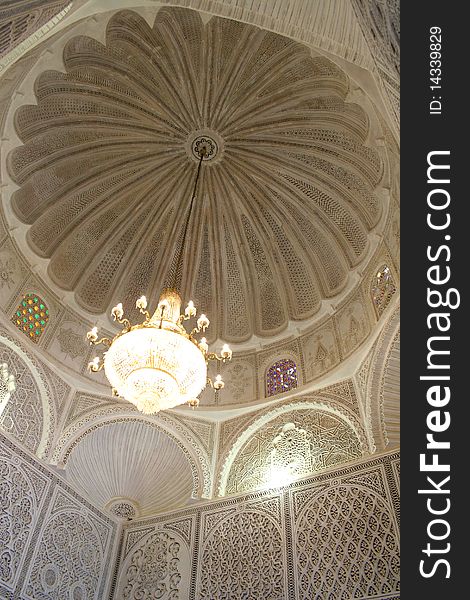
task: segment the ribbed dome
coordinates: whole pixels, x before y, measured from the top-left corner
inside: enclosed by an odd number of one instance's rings
[[[382,210],[374,191],[382,176],[382,163],[377,153],[364,145],[368,132],[368,118],[359,106],[345,101],[349,80],[332,62],[290,39],[238,22],[213,17],[205,26],[197,12],[167,7],[158,12],[153,29],[134,11],[120,11],[109,20],[105,45],[87,36],[72,37],[64,49],[65,72],[45,71],[36,81],[37,106],[22,106],[16,114],[16,129],[24,144],[9,153],[9,170],[20,187],[11,198],[15,214],[30,226],[27,241],[38,255],[49,258],[48,276],[63,290],[73,290],[76,303],[92,314],[104,313],[119,299],[129,310],[141,293],[155,299],[168,280],[182,235],[197,165],[196,146],[203,143],[212,152],[202,166],[200,189],[189,228],[181,290],[184,299],[192,298],[197,306],[211,318],[210,335],[234,342],[249,339],[252,335],[269,336],[284,330],[290,320],[310,319],[319,309],[322,299],[335,296],[345,287],[349,270],[363,261],[368,245],[368,234],[378,221]]]
[[[193,482],[190,464],[180,447],[169,436],[149,425],[135,422],[124,422],[105,425],[88,434],[73,450],[67,463],[66,470],[67,479],[79,489],[86,497],[99,506],[104,507],[115,498],[127,498],[137,505],[141,516],[148,515],[185,504],[191,495]]]

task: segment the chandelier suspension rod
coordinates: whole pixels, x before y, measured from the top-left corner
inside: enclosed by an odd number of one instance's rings
[[[181,243],[179,249],[178,256],[173,274],[171,288],[176,290],[178,287],[178,274],[179,276],[179,283],[181,287],[183,260],[183,254],[190,220],[192,212],[193,205],[196,198],[196,194],[198,182],[200,175],[201,167],[203,159],[206,154],[205,147],[199,151],[200,157],[191,199],[186,222]]]

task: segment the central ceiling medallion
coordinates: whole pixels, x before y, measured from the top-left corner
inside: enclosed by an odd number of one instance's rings
[[[213,164],[219,163],[224,153],[224,148],[225,146],[223,138],[215,131],[206,128],[201,130],[193,131],[188,137],[185,146],[188,157],[195,161],[199,162],[201,154],[201,151],[204,155],[203,162]]]
[[[217,151],[217,144],[214,140],[207,136],[199,136],[193,143],[193,148],[192,146],[193,153],[196,157],[200,155],[201,151],[205,151],[205,156],[204,160],[211,160],[216,157]]]

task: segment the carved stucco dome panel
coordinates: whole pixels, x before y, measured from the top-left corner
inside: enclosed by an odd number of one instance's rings
[[[221,470],[219,492],[220,496],[277,486],[285,483],[290,474],[294,479],[306,476],[358,458],[363,454],[364,449],[357,433],[347,419],[324,408],[305,403],[300,403],[295,406],[287,407],[274,417],[271,412],[253,422],[238,439],[231,449]]]
[[[349,84],[343,72],[330,61],[293,40],[242,23],[213,17],[205,25],[196,11],[168,7],[158,11],[153,28],[134,11],[119,11],[108,22],[105,45],[85,35],[74,37],[64,46],[64,72],[45,70],[35,82],[36,105],[23,105],[15,114],[15,126],[22,143],[8,157],[9,172],[19,187],[11,199],[14,212],[28,226],[27,242],[39,256],[49,258],[48,277],[63,290],[72,290],[78,306],[92,314],[103,314],[119,299],[131,311],[137,296],[157,297],[162,286],[169,282],[187,214],[197,161],[194,151],[197,144],[206,143],[212,152],[203,166],[200,191],[189,227],[186,258],[181,290],[212,318],[211,335],[234,342],[277,334],[287,327],[289,321],[308,319],[319,311],[322,299],[336,296],[346,285],[349,271],[366,258],[370,233],[380,219],[382,208],[375,191],[384,171],[378,152],[366,145],[370,120],[362,108],[345,100]]]

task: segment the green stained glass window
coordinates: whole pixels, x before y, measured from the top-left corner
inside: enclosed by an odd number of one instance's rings
[[[44,301],[39,297],[33,293],[29,293],[24,296],[19,305],[12,318],[12,322],[16,325],[18,329],[26,334],[32,341],[37,343],[45,328],[49,319],[49,311]]]

